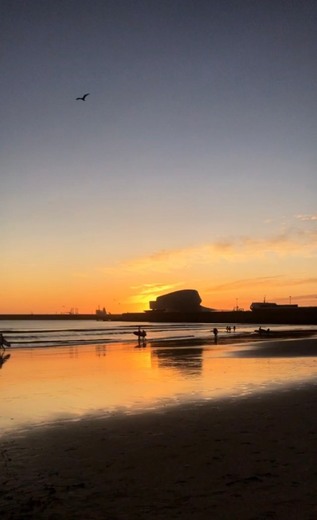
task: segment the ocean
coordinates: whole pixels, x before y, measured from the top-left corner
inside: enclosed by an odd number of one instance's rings
[[[129,414],[149,412],[162,413],[167,407],[190,403],[198,405],[202,402],[218,399],[231,399],[244,398],[252,394],[270,391],[281,391],[289,385],[298,386],[317,380],[317,352],[316,337],[299,339],[258,340],[253,333],[255,325],[236,325],[236,332],[227,333],[225,324],[157,323],[139,323],[147,332],[146,342],[139,344],[133,333],[137,327],[136,323],[56,320],[52,321],[0,321],[0,330],[12,346],[0,355],[0,388],[1,396],[0,419],[0,435],[15,431],[19,434],[31,428],[47,426],[56,422],[73,421],[93,417],[108,417],[114,414]],[[268,325],[272,331],[315,329],[317,334],[317,327],[272,326]],[[212,330],[215,326],[219,329],[218,344],[214,343]]]
[[[38,348],[66,346],[81,346],[90,344],[103,345],[111,344],[136,342],[136,338],[133,334],[139,324],[147,332],[147,340],[163,343],[172,340],[176,342],[188,339],[203,340],[212,339],[213,335],[212,330],[217,327],[220,337],[224,335],[228,337],[226,329],[227,324],[219,323],[141,323],[82,320],[0,320],[0,330],[10,343],[12,348]],[[262,327],[275,331],[294,329],[299,330],[316,329],[317,333],[317,326],[298,326],[262,324]],[[236,326],[235,336],[252,334],[257,327],[253,324],[237,324],[229,323],[230,327]]]

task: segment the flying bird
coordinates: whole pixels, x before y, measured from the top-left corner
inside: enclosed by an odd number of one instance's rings
[[[84,97],[77,97],[76,100],[80,100],[85,101],[85,100],[88,95],[89,95],[91,94],[87,93],[82,96]]]

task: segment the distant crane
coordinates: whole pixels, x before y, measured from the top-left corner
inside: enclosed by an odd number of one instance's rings
[[[85,101],[86,97],[91,94],[87,93],[85,94],[81,97],[77,97],[76,100],[80,100]]]

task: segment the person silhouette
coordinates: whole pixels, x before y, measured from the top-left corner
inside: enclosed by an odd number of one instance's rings
[[[217,345],[218,335],[218,329],[216,328],[213,329],[214,339],[214,341]]]
[[[5,347],[11,347],[11,345],[4,337],[2,333],[0,333],[0,346],[4,351],[5,349]]]
[[[146,336],[147,335],[145,329],[141,330],[141,326],[138,326],[138,330],[133,332],[138,338],[138,342],[140,345],[141,341],[144,345]]]

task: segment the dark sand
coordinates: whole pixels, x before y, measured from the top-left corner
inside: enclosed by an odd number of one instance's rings
[[[298,343],[297,348],[301,349],[304,355],[313,355],[312,350],[308,353],[304,341],[310,338],[314,341],[316,356],[317,354],[317,329],[286,329],[282,330],[272,331],[269,333],[258,334],[256,331],[252,332],[241,332],[238,330],[235,332],[228,333],[224,330],[220,330],[216,343],[212,331],[209,338],[200,338],[192,337],[174,340],[170,339],[165,345],[169,347],[188,346],[200,346],[225,345],[238,344],[236,343],[246,344],[250,343],[254,345],[271,342],[273,348],[277,341],[284,342],[287,340],[293,340],[294,344]],[[150,347],[157,348],[162,347],[162,341],[150,339],[147,343]],[[273,356],[275,356],[275,352],[273,349]]]
[[[57,425],[18,436],[8,436],[1,439],[0,462],[1,471],[0,502],[0,519],[79,519],[132,520],[171,519],[262,520],[266,519],[289,520],[312,520],[317,518],[317,440],[316,421],[317,399],[316,386],[311,384],[273,393],[266,393],[247,398],[212,401],[208,404],[182,407],[141,415],[81,420],[75,423]]]

